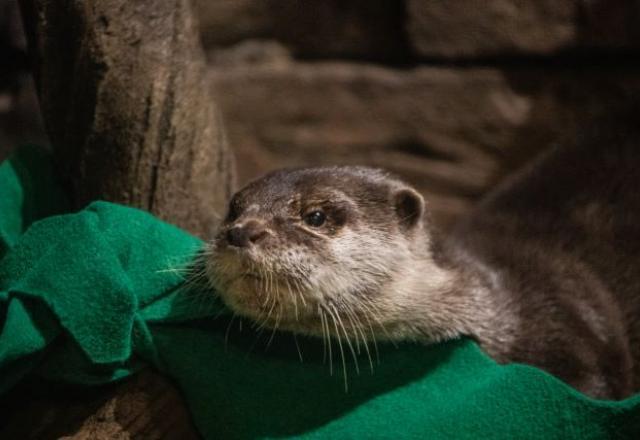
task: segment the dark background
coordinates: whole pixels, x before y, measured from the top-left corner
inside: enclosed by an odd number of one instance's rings
[[[449,0],[445,1],[317,0],[197,0],[197,7],[211,78],[237,160],[240,183],[277,167],[334,163],[360,163],[386,167],[411,181],[429,198],[437,221],[445,227],[500,178],[551,144],[576,135],[594,114],[602,113],[623,98],[640,90],[638,62],[640,45],[640,2],[635,0]],[[24,54],[25,46],[15,0],[0,0],[0,155],[16,144],[27,142],[46,143]]]

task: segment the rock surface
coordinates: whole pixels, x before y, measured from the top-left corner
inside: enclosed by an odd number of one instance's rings
[[[480,2],[475,0],[432,1],[408,0],[409,21],[408,26],[411,41],[416,52],[424,56],[465,57],[508,55],[523,53],[545,53],[552,52],[573,44],[577,37],[577,2],[561,0],[538,0],[534,1],[512,0],[491,0]]]
[[[404,18],[403,2],[392,0],[310,0],[302,2],[298,0],[197,0],[204,46],[209,49],[233,44],[246,39],[274,39],[280,42],[297,56],[302,58],[341,57],[387,60],[405,59],[408,54],[408,44],[405,39],[403,22]]]
[[[200,438],[192,424],[191,419],[176,388],[159,374],[147,370],[122,383],[94,388],[74,388],[67,385],[54,385],[40,381],[23,382],[0,399],[3,411],[0,415],[0,438],[7,439],[121,440],[130,439],[175,439],[188,440]]]
[[[613,70],[578,74],[572,71],[548,71],[524,68],[457,68],[423,67],[402,70],[385,68],[376,65],[328,62],[220,67],[211,67],[210,73],[232,145],[236,152],[240,181],[244,182],[265,171],[284,166],[306,166],[337,163],[362,164],[384,167],[399,174],[417,186],[430,201],[435,218],[443,226],[448,225],[506,173],[564,136],[570,141],[577,133],[580,123],[626,94],[640,91],[640,81],[636,73]]]
[[[535,0],[434,0],[311,0],[303,2],[296,0],[197,0],[204,45],[210,49],[228,46],[247,39],[275,39],[301,58],[342,58],[391,61],[411,63],[424,57],[449,59],[546,55],[564,51],[595,49],[640,49],[640,0]]]

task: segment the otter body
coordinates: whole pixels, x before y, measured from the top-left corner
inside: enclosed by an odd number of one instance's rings
[[[459,265],[466,261],[480,273],[489,274],[492,295],[513,313],[513,340],[508,344],[481,343],[497,360],[523,362],[541,367],[586,393],[596,397],[622,398],[640,390],[640,149],[621,136],[608,141],[553,150],[488,196],[468,219],[463,221],[443,247],[445,264]],[[490,327],[499,328],[499,323],[492,323]]]
[[[422,197],[405,183],[378,170],[362,167],[336,167],[278,171],[250,184],[233,197],[229,215],[212,243],[206,273],[224,301],[237,313],[271,327],[320,336],[364,341],[373,338],[433,342],[464,336],[475,338],[487,353],[500,362],[522,362],[542,368],[590,396],[620,399],[640,390],[640,178],[640,152],[623,140],[613,143],[555,149],[487,196],[472,214],[449,235],[441,237],[429,226]]]

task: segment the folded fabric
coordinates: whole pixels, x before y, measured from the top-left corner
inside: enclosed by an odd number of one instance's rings
[[[0,393],[31,375],[78,384],[92,385],[119,380],[149,365],[174,379],[181,389],[199,431],[206,438],[284,438],[565,439],[640,438],[640,395],[619,402],[591,400],[542,371],[523,365],[498,366],[469,339],[426,347],[421,345],[379,346],[377,355],[371,346],[371,365],[363,347],[355,359],[346,348],[344,370],[338,345],[334,342],[331,364],[322,341],[259,329],[234,317],[217,301],[214,292],[192,279],[190,263],[202,245],[200,240],[141,211],[105,202],[95,202],[80,212],[55,215],[68,210],[64,196],[54,180],[47,154],[28,148],[0,166]]]

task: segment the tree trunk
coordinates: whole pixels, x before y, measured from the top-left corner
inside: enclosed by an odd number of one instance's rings
[[[60,174],[76,207],[80,208],[95,199],[117,202],[144,209],[203,238],[209,236],[220,218],[234,183],[234,166],[219,116],[212,100],[196,23],[188,0],[71,0],[63,2],[50,0],[20,0],[42,112]],[[95,439],[128,438],[198,438],[176,389],[163,378],[152,372],[144,372],[122,384],[81,391],[77,394],[47,390],[23,383],[2,399],[2,407],[11,408],[0,416],[0,438],[52,438]]]
[[[220,119],[210,94],[210,84],[206,76],[204,55],[200,46],[198,29],[189,0],[72,0],[63,2],[50,0],[21,0],[21,4],[44,121],[52,143],[61,175],[67,183],[75,205],[79,208],[96,199],[112,201],[144,209],[199,236],[207,237],[214,227],[232,190],[233,165]]]

